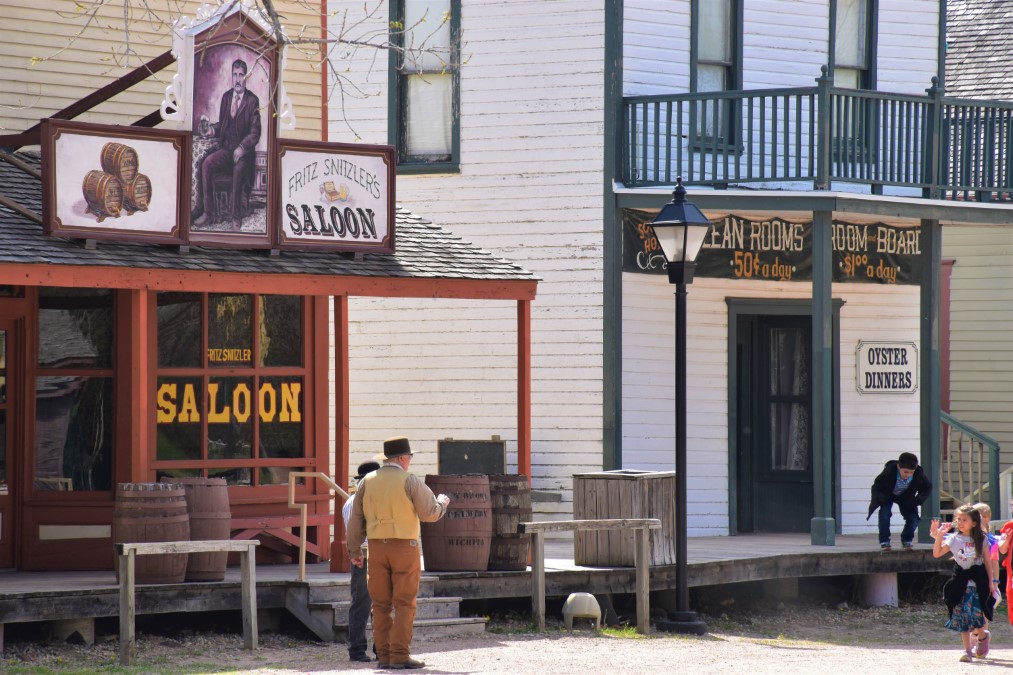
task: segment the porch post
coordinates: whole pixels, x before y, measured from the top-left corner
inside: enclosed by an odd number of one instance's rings
[[[349,378],[349,345],[348,336],[349,300],[347,295],[337,295],[333,297],[334,344],[334,385],[335,407],[334,411],[335,423],[334,463],[335,483],[348,490],[350,433]],[[350,563],[345,547],[345,531],[341,505],[336,502],[334,510],[334,540],[331,545],[330,572],[350,572]]]
[[[942,254],[941,249],[942,232],[938,220],[923,219],[921,223],[920,345],[920,463],[932,484],[931,496],[922,507],[918,538],[921,543],[928,543],[932,541],[929,535],[930,518],[939,512],[941,446],[940,441],[940,415],[941,395],[939,359],[940,355],[940,321],[941,301],[940,286]]]
[[[532,482],[531,469],[531,300],[519,300],[517,308],[517,359],[517,389],[517,474],[528,476],[529,486]]]
[[[832,367],[833,362],[832,247],[832,211],[815,211],[814,215],[813,234],[812,340],[812,403],[814,516],[811,522],[811,544],[816,545],[834,545],[836,528],[833,516],[833,402],[832,389],[834,378]]]

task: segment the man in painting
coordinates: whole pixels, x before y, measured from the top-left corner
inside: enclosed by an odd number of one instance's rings
[[[255,148],[261,136],[261,115],[259,98],[246,88],[248,66],[241,58],[232,63],[232,87],[224,93],[221,99],[218,122],[210,125],[203,124],[200,132],[204,135],[212,135],[218,139],[218,147],[201,161],[197,176],[197,203],[192,224],[196,229],[207,225],[213,212],[214,186],[215,178],[221,175],[231,176],[230,209],[229,217],[232,224],[232,229],[238,231],[242,216],[241,210],[242,196],[253,184],[255,172]]]

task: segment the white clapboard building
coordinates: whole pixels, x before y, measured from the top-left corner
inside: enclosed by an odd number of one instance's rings
[[[674,300],[648,223],[670,198],[678,176],[712,224],[688,292],[688,534],[697,536],[769,531],[811,532],[814,543],[832,543],[835,535],[876,531],[866,516],[870,483],[886,461],[906,451],[917,453],[944,497],[994,499],[977,485],[957,487],[944,480],[940,400],[940,241],[967,224],[1002,226],[1013,220],[1013,207],[999,198],[1007,183],[1002,104],[943,97],[945,17],[937,0],[518,0],[389,0],[364,24],[350,21],[357,3],[329,1],[331,31],[383,36],[390,25],[405,55],[387,57],[367,48],[334,49],[327,140],[398,145],[397,202],[541,277],[531,312],[531,469],[537,518],[566,517],[572,512],[573,474],[606,470],[671,471],[674,465]],[[356,299],[349,306],[352,463],[373,453],[383,437],[401,432],[412,439],[417,470],[435,472],[441,438],[504,439],[508,473],[517,470],[515,305]],[[984,483],[998,465],[986,459]]]

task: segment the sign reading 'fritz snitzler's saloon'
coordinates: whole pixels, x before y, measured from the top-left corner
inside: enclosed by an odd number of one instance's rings
[[[283,248],[316,248],[323,247],[376,252],[392,252],[394,247],[393,215],[395,211],[395,161],[393,147],[279,140],[280,182],[279,246]]]

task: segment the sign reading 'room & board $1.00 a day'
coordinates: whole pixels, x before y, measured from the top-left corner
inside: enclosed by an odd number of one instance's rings
[[[919,370],[917,346],[912,342],[870,341],[860,341],[856,349],[856,381],[858,392],[865,394],[911,394],[917,391]]]
[[[389,253],[394,251],[395,185],[394,155],[392,146],[353,145],[286,140],[278,141],[280,161],[279,242],[280,248],[327,249],[337,251],[383,252]]]

